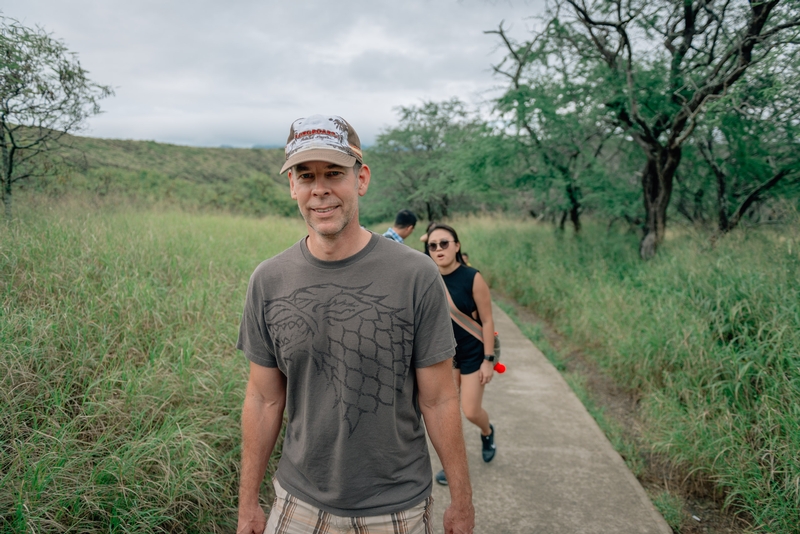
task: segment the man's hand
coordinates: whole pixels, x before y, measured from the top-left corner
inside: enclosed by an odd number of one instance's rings
[[[244,507],[240,506],[238,518],[237,534],[263,534],[266,527],[266,517],[261,507],[258,505],[254,507]]]
[[[445,534],[473,534],[474,524],[474,508],[470,501],[468,504],[459,506],[452,504],[445,510],[444,517],[444,528]]]

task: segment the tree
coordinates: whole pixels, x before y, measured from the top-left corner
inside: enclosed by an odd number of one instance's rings
[[[370,150],[373,172],[377,179],[373,181],[378,193],[372,196],[374,200],[367,218],[386,218],[394,215],[398,209],[408,208],[429,220],[441,219],[450,215],[455,207],[463,209],[475,201],[477,194],[489,190],[489,182],[485,179],[486,169],[492,165],[486,148],[495,140],[489,139],[490,131],[486,125],[467,111],[465,104],[455,98],[444,102],[424,102],[419,106],[399,107],[399,124],[380,134],[375,144]],[[487,146],[481,146],[485,139]]]
[[[558,25],[550,25],[533,39],[523,44],[511,40],[501,22],[498,30],[484,32],[498,35],[509,54],[498,64],[493,67],[494,72],[508,80],[509,88],[495,101],[497,110],[520,140],[528,162],[527,179],[544,195],[550,197],[555,189],[561,198],[550,199],[556,205],[547,207],[562,212],[560,227],[563,228],[568,216],[576,232],[580,231],[580,215],[584,208],[585,182],[596,180],[601,171],[600,156],[614,130],[598,122],[598,103],[593,97],[594,90],[590,80],[592,62],[578,56],[566,55],[553,37]]]
[[[797,0],[751,0],[747,2],[724,0],[555,0],[552,23],[563,29],[559,40],[570,52],[595,61],[598,66],[596,75],[597,97],[602,98],[609,122],[623,128],[643,151],[646,161],[641,174],[641,184],[645,211],[644,234],[639,247],[642,258],[651,258],[664,238],[674,178],[680,164],[684,146],[702,120],[709,104],[729,93],[752,66],[763,61],[774,52],[797,46],[800,17]]]
[[[0,15],[0,131],[0,179],[6,218],[11,219],[13,185],[48,170],[43,158],[52,153],[66,133],[80,130],[87,118],[100,113],[99,100],[113,94],[112,88],[92,83],[74,53],[69,52],[63,42],[55,39],[40,28],[27,28],[16,21]]]
[[[716,187],[717,236],[723,235],[736,228],[746,214],[769,198],[797,196],[800,188],[800,88],[796,87],[800,75],[800,50],[792,56],[784,55],[775,56],[757,66],[750,76],[727,95],[710,106],[705,126],[697,132],[695,143],[699,152],[709,169]]]

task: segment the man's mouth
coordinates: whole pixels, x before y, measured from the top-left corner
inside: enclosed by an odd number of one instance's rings
[[[312,212],[313,211],[317,213],[328,213],[336,209],[336,206],[329,206],[331,207],[326,207],[312,208]]]

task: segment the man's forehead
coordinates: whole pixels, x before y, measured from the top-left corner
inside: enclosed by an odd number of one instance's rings
[[[322,165],[326,169],[346,169],[343,166],[333,163],[322,161],[311,161],[297,164],[296,167],[298,171],[305,170],[310,170],[312,167]]]

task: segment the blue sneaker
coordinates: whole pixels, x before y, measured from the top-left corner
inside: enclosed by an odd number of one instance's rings
[[[487,463],[491,461],[494,457],[496,453],[496,446],[494,442],[494,427],[490,424],[491,431],[490,435],[486,436],[481,435],[482,445],[482,453],[483,461]]]
[[[444,470],[440,470],[435,476],[435,481],[441,485],[447,486],[448,482],[446,478]]]

